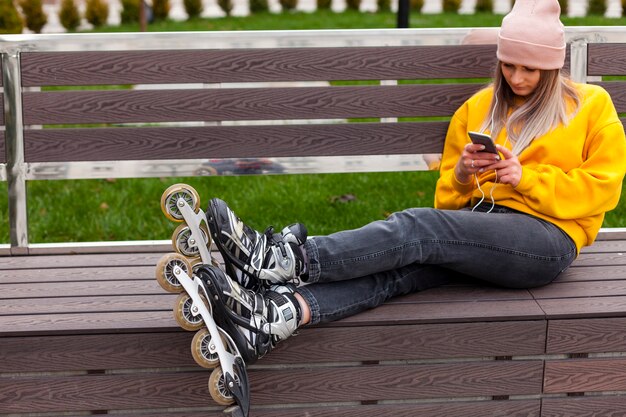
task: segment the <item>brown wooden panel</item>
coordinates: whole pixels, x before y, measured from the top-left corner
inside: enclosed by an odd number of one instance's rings
[[[568,318],[585,318],[608,317],[626,317],[626,297],[622,296],[610,297],[581,298],[559,299],[543,299],[537,300],[538,304],[545,313],[547,318],[551,319]]]
[[[615,253],[605,252],[600,253],[581,253],[575,261],[574,265],[579,266],[598,266],[621,265],[626,265],[626,254],[621,252]]]
[[[609,81],[607,82],[596,82],[592,83],[600,85],[608,91],[610,95],[618,113],[622,113],[626,112],[626,81]]]
[[[4,94],[0,92],[0,125],[4,125],[5,124],[4,107]],[[0,81],[1,79],[1,69],[0,71]],[[0,87],[1,85],[1,80],[0,82]]]
[[[549,394],[558,393],[587,392],[616,391],[622,391],[626,390],[626,359],[620,358],[612,358],[608,359],[590,359],[546,361],[545,368],[545,375],[544,392]]]
[[[83,370],[96,371],[100,370],[193,367],[197,366],[191,356],[190,349],[193,332],[177,331],[176,332],[160,333],[112,334],[26,337],[5,337],[0,339],[0,372],[10,373],[27,372],[78,371]]]
[[[303,408],[273,409],[267,410],[253,408],[250,417],[414,417],[418,416],[429,417],[478,417],[495,416],[518,417],[540,417],[540,405],[538,400],[525,400],[523,401],[496,401],[448,402],[403,404],[352,406],[328,406]]]
[[[556,282],[550,285],[531,289],[529,290],[534,297],[538,299],[551,298],[556,299],[560,298],[589,297],[618,296],[626,296],[626,280],[615,280],[601,267],[597,267],[599,275],[604,273],[605,281],[598,280],[577,282]]]
[[[505,301],[407,304],[387,304],[354,316],[329,324],[329,327],[407,324],[449,323],[460,323],[486,321],[511,321],[544,319],[544,314],[535,302],[529,300],[519,301]],[[35,314],[0,316],[0,334],[6,335],[41,334],[49,334],[57,332],[64,334],[72,333],[85,334],[117,330],[127,332],[151,330],[164,330],[171,331],[178,328],[171,310],[166,303],[161,309],[152,311],[136,311],[131,314],[127,312],[93,312],[87,308],[82,313]],[[168,293],[161,297],[166,302]],[[77,301],[80,307],[79,297]],[[155,300],[160,301],[158,296]]]
[[[492,361],[437,364],[280,369],[250,369],[253,405],[315,403],[331,403],[335,402],[419,399],[450,397],[468,397],[498,395],[535,395],[541,392],[542,361]],[[206,387],[209,372],[204,370],[199,372],[159,373],[107,375],[31,377],[0,379],[0,413],[26,412],[95,410],[206,406],[211,404]]]
[[[617,44],[611,43],[591,43],[587,45],[587,55],[588,63],[587,67],[588,75],[626,75],[626,43],[621,43]]]
[[[545,316],[542,310],[534,300],[507,300],[505,301],[457,302],[437,303],[399,304],[386,304],[351,317],[334,322],[338,325],[378,325],[401,324],[417,324],[455,322],[465,322],[514,320],[532,320],[543,319]]]
[[[495,416],[518,417],[540,417],[540,400],[486,401],[456,401],[449,403],[443,402],[400,404],[362,405],[339,405],[313,404],[306,407],[299,406],[286,408],[279,405],[275,408],[266,406],[262,408],[253,405],[249,417],[413,417],[417,416],[440,417],[476,417]],[[173,411],[169,410],[152,410],[148,413],[141,413],[140,417],[225,417],[224,413],[220,410],[205,409],[205,410],[190,409]],[[137,413],[122,413],[116,412],[115,417],[137,417]],[[67,417],[80,417],[72,414],[63,415]]]
[[[557,282],[583,281],[596,280],[606,280],[608,276],[612,279],[626,279],[626,265],[612,265],[610,266],[604,266],[574,267],[570,268],[559,276]]]
[[[305,81],[458,78],[491,77],[496,62],[495,45],[470,45],[466,46],[432,46],[309,48],[155,51],[26,52],[21,54],[22,82],[23,86],[62,85],[128,84],[145,83],[201,83]]]
[[[214,405],[208,393],[207,384],[209,371],[191,372],[152,374],[113,375],[63,376],[12,378],[0,379],[0,413],[18,413],[105,410],[110,409],[124,409],[128,410],[146,408],[209,406]]]
[[[388,302],[391,303],[406,303],[447,302],[472,301],[520,300],[529,300],[533,297],[527,289],[509,289],[492,286],[481,286],[480,284],[468,285],[457,285],[451,284],[416,292],[403,296],[395,297]]]
[[[437,153],[441,152],[448,122],[428,122],[420,123],[407,122],[403,123],[361,123],[309,125],[236,126],[191,127],[183,128],[124,128],[71,130],[61,129],[29,130],[25,132],[25,157],[27,162],[176,159],[197,158],[223,158],[315,156]]]
[[[3,274],[0,284],[15,284],[26,283],[30,285],[42,283],[68,282],[79,281],[138,281],[154,279],[155,273],[155,265],[145,265],[147,266],[130,267],[84,268],[32,269],[27,269],[11,270]]]
[[[358,328],[330,328],[318,327],[301,329],[297,337],[293,337],[279,344],[273,352],[259,361],[260,366],[314,363],[402,360],[530,355],[543,353],[545,342],[545,322],[524,322],[396,326],[373,326]],[[196,367],[189,350],[194,332],[175,331],[166,333],[107,334],[89,335],[5,337],[0,340],[0,372],[38,372],[123,369]]]
[[[10,336],[64,334],[88,334],[122,332],[163,331],[172,331],[179,328],[175,321],[171,310],[161,311],[135,312],[131,314],[124,312],[107,312],[70,314],[22,315],[0,316],[0,336]]]
[[[450,403],[437,402],[432,403],[365,405],[311,405],[307,407],[298,407],[256,408],[252,407],[249,417],[413,417],[417,416],[440,417],[475,417],[496,416],[519,417],[540,417],[540,400],[516,400],[514,401],[475,401],[467,402],[457,401]],[[222,411],[210,410],[199,411],[191,409],[187,411],[164,411],[160,413],[154,410],[147,414],[141,413],[141,417],[224,417],[225,415]],[[137,414],[116,413],[116,417],[137,417]],[[66,417],[74,417],[72,414]]]
[[[592,396],[557,398],[546,398],[542,400],[541,417],[619,417],[623,416],[626,409],[626,396],[615,396],[604,395],[600,396]]]
[[[165,311],[171,311],[175,304],[176,295],[168,294],[161,290],[156,296],[152,290],[150,295],[126,295],[122,292],[118,295],[98,296],[91,295],[66,297],[15,299],[2,300],[0,307],[0,316],[52,314],[74,314],[108,312],[125,312],[129,315],[136,312]],[[124,319],[119,325],[124,327]],[[141,291],[132,291],[136,294]]]
[[[0,257],[0,270],[25,269],[44,269],[84,267],[90,268],[97,267],[106,267],[127,266],[131,267],[154,266],[163,255],[162,253],[123,253],[119,254],[110,254],[96,255],[92,254],[64,255],[23,256],[15,257]]]
[[[566,353],[591,353],[614,352],[626,352],[626,318],[603,318],[598,319],[556,320],[549,321],[547,338],[546,351],[549,354]]]
[[[120,281],[108,281],[100,280],[82,281],[32,284],[28,283],[18,284],[6,284],[0,283],[0,300],[7,301],[13,299],[38,298],[78,297],[93,296],[127,296],[142,295],[160,294],[164,292],[154,278],[152,279]]]
[[[440,84],[436,85],[359,86],[283,88],[186,89],[182,90],[132,90],[27,92],[23,94],[24,124],[138,123],[188,121],[274,120],[295,119],[318,119],[431,116],[449,116],[468,98],[483,86],[474,84]]]
[[[297,337],[293,337],[278,345],[274,351],[260,362],[261,365],[273,364],[327,362],[405,360],[497,356],[511,356],[543,354],[545,345],[545,321],[530,321],[526,322],[508,322],[388,326],[304,328]]]
[[[603,252],[622,252],[626,251],[626,240],[622,239],[616,240],[597,240],[590,246],[586,246],[580,251],[586,253]]]
[[[293,371],[268,370],[251,372],[251,383],[255,404],[269,404],[275,402],[277,390],[288,395],[289,401],[310,403],[340,401],[371,401],[385,399],[396,400],[493,395],[537,394],[541,391],[542,361],[492,361],[488,362],[463,362],[457,363],[383,366],[378,365],[350,367],[297,369]]]

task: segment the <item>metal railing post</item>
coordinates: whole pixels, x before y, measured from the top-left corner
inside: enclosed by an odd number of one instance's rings
[[[3,52],[2,67],[3,81],[5,100],[5,124],[7,165],[8,199],[11,254],[24,254],[28,252],[28,236],[26,174],[24,152],[24,135],[22,107],[20,63],[20,54],[18,49],[12,48]]]
[[[570,75],[572,80],[576,82],[583,83],[587,83],[587,46],[588,44],[585,38],[572,41],[570,45]]]

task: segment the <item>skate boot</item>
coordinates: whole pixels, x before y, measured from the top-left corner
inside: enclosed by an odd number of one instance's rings
[[[188,331],[196,331],[191,344],[192,355],[197,364],[208,369],[212,369],[208,384],[210,395],[217,404],[226,406],[233,405],[230,409],[232,415],[247,417],[249,410],[250,394],[248,377],[245,365],[245,360],[240,353],[238,346],[226,330],[219,325],[218,317],[212,303],[213,295],[206,290],[206,279],[200,279],[197,274],[191,275],[185,267],[176,263],[171,263],[172,282],[176,283],[175,289],[180,293],[175,302],[174,309],[174,317],[179,326]],[[219,276],[224,275],[218,267],[211,265],[199,265],[195,271],[206,270],[202,275],[213,274]],[[216,304],[221,308],[221,304]]]
[[[226,275],[218,268],[209,265],[200,267],[197,272],[198,276],[203,283],[213,308],[213,316],[218,326],[226,332],[237,347],[238,352],[247,364],[251,364],[272,350],[278,342],[294,334],[300,321],[301,314],[299,304],[294,295],[295,288],[292,284],[278,285],[272,286],[262,294],[244,288]]]
[[[262,234],[244,224],[228,206],[224,201],[214,198],[210,203],[207,212],[207,221],[211,235],[224,259],[226,270],[229,276],[236,280],[247,289],[257,290],[272,284],[280,284],[292,281],[297,281],[304,271],[305,265],[302,247],[307,237],[307,231],[304,225],[298,223],[284,228],[281,233],[274,233],[273,228],[269,228]]]

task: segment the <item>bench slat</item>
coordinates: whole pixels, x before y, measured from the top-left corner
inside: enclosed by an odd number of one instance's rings
[[[172,313],[171,295],[165,293],[161,296],[151,296],[145,301],[140,299],[131,307],[139,309],[131,314],[127,311],[131,306],[117,306],[119,302],[111,299],[89,299],[89,310],[80,298],[59,299],[59,305],[48,301],[40,309],[82,311],[75,313],[62,312],[54,313],[0,315],[0,334],[8,336],[18,336],[27,333],[35,335],[48,334],[56,332],[60,334],[84,334],[111,331],[133,332],[149,330],[154,331],[165,330],[170,331],[178,328]],[[510,321],[543,319],[545,315],[534,300],[507,300],[505,301],[477,301],[441,303],[387,304],[361,314],[328,324],[328,327],[425,324],[434,323],[461,323],[483,321]],[[151,309],[143,310],[146,306]],[[102,311],[95,311],[100,307]]]
[[[83,334],[150,331],[170,331],[178,328],[171,309],[166,311],[158,311],[136,312],[129,314],[125,312],[107,312],[74,314],[22,315],[0,316],[0,333],[4,336],[21,336],[27,334],[35,336],[39,335],[62,334]]]
[[[584,298],[556,299],[543,299],[537,300],[538,304],[545,313],[548,319],[583,318],[608,317],[626,317],[626,297],[622,296],[606,296],[608,297]]]
[[[626,75],[626,44],[622,43],[618,44],[610,43],[591,43],[587,45],[587,67],[588,75]]]
[[[312,405],[306,408],[296,407],[258,408],[252,407],[250,417],[407,417],[423,416],[434,417],[475,417],[496,416],[519,417],[540,417],[540,400],[491,401],[457,401],[450,403],[439,402],[433,403],[392,404],[370,405]],[[165,411],[161,413],[154,411],[146,414],[140,413],[141,417],[224,417],[224,412],[215,410],[205,410],[199,411],[192,409],[188,411]],[[116,417],[137,417],[136,413],[127,414],[115,412]],[[72,414],[66,417],[74,417]]]
[[[304,329],[298,336],[279,344],[273,352],[262,360],[261,365],[293,363],[309,363],[339,361],[381,361],[501,356],[543,354],[545,339],[545,322],[539,321],[516,322],[508,322],[419,325],[351,327],[334,328],[330,327]]]
[[[626,252],[626,240],[597,240],[590,246],[584,247],[581,252],[587,253],[604,252]]]
[[[134,281],[150,279],[154,279],[155,273],[155,265],[124,267],[80,268],[60,268],[48,269],[44,271],[40,269],[29,269],[9,270],[10,272],[3,273],[2,279],[0,282],[0,289],[3,285],[26,283],[29,285],[45,283],[56,283],[85,281],[89,282],[94,281]],[[0,298],[2,295],[2,290],[0,290]]]
[[[154,267],[163,254],[161,253],[122,253],[118,254],[88,255],[86,254],[74,255],[44,255],[40,256],[0,257],[0,270],[27,269],[41,269],[43,266],[46,270],[58,268],[87,268],[108,267],[123,266],[138,267],[147,266]]]
[[[499,395],[532,395],[541,392],[543,365],[541,361],[492,361],[437,364],[424,364],[319,368],[271,369],[267,370],[251,369],[249,375],[254,405],[269,405],[279,403],[329,403],[351,401],[375,401],[381,399],[401,400],[446,397],[469,397]],[[113,409],[125,409],[208,406],[212,404],[206,388],[209,371],[196,372],[96,375],[81,376],[19,377],[0,380],[0,412],[9,413],[17,412],[102,410],[105,405]],[[283,394],[277,399],[276,392]]]
[[[541,417],[568,417],[611,416],[620,416],[626,409],[626,396],[612,396],[604,395],[600,397],[579,397],[557,398],[547,398],[542,400]]]
[[[163,294],[164,292],[154,278],[150,279],[134,279],[126,281],[107,281],[99,280],[83,281],[48,283],[42,283],[35,285],[30,283],[18,284],[4,284],[0,283],[0,300],[7,301],[13,299],[38,298],[47,298],[51,300],[59,298],[72,298],[90,296],[108,296],[112,298],[127,295],[129,296]]]
[[[626,279],[626,265],[611,265],[609,266],[590,266],[586,267],[580,266],[579,267],[573,266],[560,275],[557,282],[587,281],[594,280],[606,280],[608,276],[612,279]]]
[[[497,287],[485,287],[473,284],[465,285],[459,285],[452,284],[433,288],[424,291],[420,291],[403,296],[395,297],[387,302],[393,304],[435,302],[476,301],[517,300],[529,300],[533,298],[530,292],[524,289],[509,289]]]
[[[167,310],[173,307],[175,294],[166,294],[154,279],[146,279],[138,280],[132,279],[128,281],[82,281],[45,284],[0,284],[0,315],[6,315],[72,313],[95,311]],[[397,305],[420,303],[474,302],[486,302],[508,300],[531,300],[529,291],[502,291],[477,288],[464,294],[458,288],[445,286],[433,291],[427,291],[396,298],[388,304]],[[577,291],[575,296],[581,296]]]
[[[226,126],[174,128],[124,128],[68,130],[58,129],[29,130],[25,132],[25,157],[27,162],[36,162],[118,160],[151,160],[197,158],[296,157],[350,155],[379,155],[437,153],[442,151],[441,137],[445,137],[448,122],[425,122],[421,123],[406,122],[402,123],[357,123],[334,125]]]
[[[95,371],[113,369],[125,369],[192,367],[197,366],[191,356],[190,349],[193,332],[176,331],[166,332],[123,334],[74,335],[65,336],[15,337],[2,338],[2,359],[0,363],[0,372],[12,373],[29,372]]]
[[[542,354],[545,343],[545,323],[540,321],[520,322],[468,323],[461,324],[349,327],[339,328],[318,327],[302,329],[297,336],[279,344],[275,350],[259,362],[262,367],[280,365],[313,363],[414,360],[425,359],[475,358],[502,356]],[[177,330],[172,332],[85,335],[6,337],[2,339],[2,360],[0,364],[0,371],[6,373],[125,369],[196,367],[189,350],[194,333]]]
[[[548,326],[546,353],[550,354],[561,353],[586,353],[623,352],[626,345],[626,318],[604,318],[599,319],[558,320],[551,320]]]
[[[152,123],[192,121],[323,119],[432,116],[449,116],[473,93],[479,90],[483,85],[471,84],[441,84],[435,85],[363,86],[280,88],[189,89],[181,90],[134,90],[55,92],[23,92],[24,112],[24,125],[52,124],[117,123]]]
[[[439,303],[403,304],[385,304],[374,309],[341,320],[335,323],[343,325],[378,325],[428,323],[463,322],[480,321],[515,320],[532,320],[543,319],[545,315],[534,300],[507,300],[505,301],[457,302]],[[334,325],[330,322],[329,326]]]
[[[370,401],[382,399],[400,400],[407,399],[422,399],[442,397],[470,397],[486,395],[513,395],[536,394],[541,392],[543,365],[541,361],[489,361],[434,364],[375,365],[369,366],[326,368],[312,368],[280,371],[282,370],[252,371],[250,377],[255,404],[270,404],[276,402],[276,392],[289,392],[288,401],[310,403],[336,401]]]
[[[626,359],[616,358],[610,359],[582,359],[574,361],[560,360],[547,360],[545,366],[545,380],[544,393],[550,393],[598,392],[605,391],[626,391]]]
[[[608,252],[601,253],[581,253],[575,261],[575,266],[607,266],[626,265],[626,254],[621,252],[614,253]]]
[[[70,314],[75,315],[108,312],[123,312],[129,315],[139,312],[162,311],[172,311],[177,297],[173,294],[168,294],[161,290],[156,296],[152,290],[150,294],[142,295],[125,295],[122,291],[117,295],[99,296],[65,297],[51,298],[17,299],[2,300],[0,308],[0,316],[25,316],[32,314],[36,324],[37,315]],[[118,323],[123,327],[123,322]],[[140,292],[135,290],[135,294]]]
[[[594,297],[615,296],[626,296],[626,280],[616,280],[612,277],[606,274],[602,267],[598,273],[604,275],[607,280],[598,280],[578,282],[562,282],[558,281],[550,285],[537,288],[530,289],[530,293],[537,299],[549,299],[580,298]]]
[[[139,51],[25,52],[21,54],[22,82],[24,86],[66,85],[132,84],[203,83],[304,81],[463,78],[491,77],[495,63],[495,45],[470,45],[461,47],[453,45],[449,46],[430,46],[323,48],[285,48],[261,49]]]
[[[60,376],[51,376],[44,378],[31,377],[0,379],[0,413],[18,413],[104,410],[109,409],[125,409],[173,407],[197,407],[215,405],[208,394],[207,381],[210,373],[205,370],[198,372],[189,372],[150,374],[116,375]]]

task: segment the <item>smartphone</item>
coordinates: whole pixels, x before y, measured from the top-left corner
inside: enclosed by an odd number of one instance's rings
[[[469,131],[468,134],[472,142],[471,143],[484,145],[485,149],[482,151],[491,153],[498,154],[498,152],[494,143],[490,136],[482,133]]]

